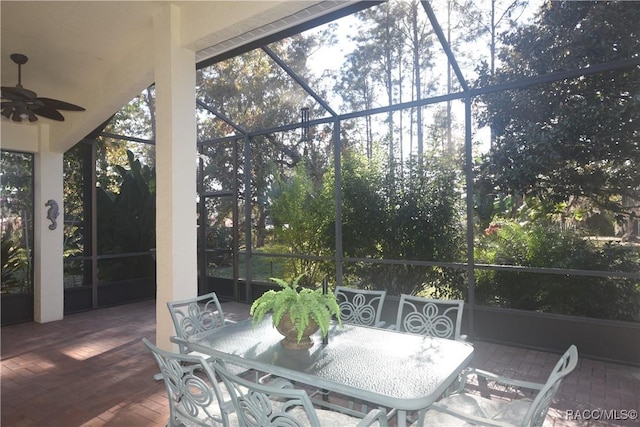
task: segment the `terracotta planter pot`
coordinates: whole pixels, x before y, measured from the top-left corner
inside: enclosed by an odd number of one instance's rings
[[[316,332],[319,328],[316,322],[311,319],[308,324],[299,343],[297,339],[297,330],[295,326],[292,322],[288,313],[284,315],[284,316],[276,327],[276,328],[285,338],[280,342],[285,348],[294,349],[308,349],[312,347],[314,343],[310,336]]]

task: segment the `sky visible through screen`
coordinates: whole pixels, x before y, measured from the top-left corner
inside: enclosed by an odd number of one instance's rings
[[[349,111],[344,107],[340,94],[333,89],[335,81],[347,59],[348,54],[356,47],[351,37],[358,35],[360,22],[355,15],[349,15],[330,24],[309,30],[308,33],[319,33],[329,25],[335,26],[333,33],[336,40],[335,45],[321,45],[307,60],[308,66],[319,80],[319,87],[313,87],[317,92],[326,91],[325,99],[334,110],[344,113]],[[475,41],[456,46],[454,53],[462,68],[465,79],[470,83],[476,78],[475,65],[489,57],[489,43],[490,37],[487,25],[487,33],[480,36]],[[496,1],[496,22],[504,21],[497,29],[502,32],[508,28],[504,23],[507,19],[506,8],[512,6],[510,18],[518,22],[528,22],[544,2],[540,0],[524,2],[519,6],[513,7],[514,1]],[[485,128],[479,129],[474,123],[472,136],[477,152],[486,152],[489,148],[489,131]],[[437,41],[433,48],[439,50],[437,54],[439,58],[431,73],[438,75],[441,81],[446,81],[446,69],[447,65],[446,56],[440,44]],[[458,101],[451,104],[453,120],[458,129],[464,128],[464,102]],[[490,0],[474,1],[472,6],[479,15],[490,21]],[[447,22],[442,22],[446,14],[436,10],[436,16],[444,32],[447,27]],[[427,109],[424,119],[427,126],[434,121],[429,113],[435,109]],[[387,115],[380,115],[377,127],[382,131],[387,125],[383,122]],[[421,19],[425,24],[430,26],[426,13],[420,5]],[[387,96],[379,93],[377,106],[388,105],[382,101]],[[407,93],[402,97],[404,103],[412,98],[411,93]],[[403,147],[404,158],[408,156],[410,147]],[[408,0],[391,0],[397,2],[405,2]],[[454,83],[456,78],[452,72]],[[452,91],[458,92],[459,88]]]

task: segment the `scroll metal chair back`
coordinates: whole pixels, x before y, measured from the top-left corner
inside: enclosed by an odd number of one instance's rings
[[[198,333],[215,329],[224,325],[226,321],[219,301],[215,292],[196,297],[177,301],[171,301],[167,303],[168,308],[175,328],[181,354],[190,352],[185,344],[179,341],[185,341],[191,336]]]
[[[228,414],[233,411],[233,406],[224,385],[217,382],[215,373],[202,357],[168,352],[161,350],[143,337],[143,342],[151,351],[160,369],[168,394],[170,413],[168,426],[228,426],[231,422]],[[233,420],[237,420],[234,415]]]
[[[462,426],[472,425],[495,426],[542,427],[553,399],[564,378],[574,370],[578,361],[578,353],[575,345],[571,345],[558,361],[554,367],[546,382],[542,384],[503,377],[482,370],[472,369],[465,371],[463,380],[457,392],[435,403],[421,414],[418,425],[451,425]],[[533,400],[526,398],[507,401],[500,399],[493,400],[476,394],[466,393],[462,391],[469,375],[474,375],[500,387],[497,393],[502,393],[505,386],[516,389],[538,390]]]
[[[464,300],[447,300],[431,299],[403,294],[400,298],[395,326],[395,330],[443,338],[460,340],[466,338],[461,333],[461,326],[464,303]]]
[[[529,426],[542,426],[554,397],[564,378],[574,370],[577,364],[578,358],[577,348],[572,344],[569,348],[557,362],[547,381],[536,396],[522,422],[522,425]]]
[[[249,381],[239,376],[230,373],[224,362],[220,360],[213,360],[212,365],[225,384],[233,402],[235,413],[241,426],[254,427],[270,427],[347,426],[367,426],[371,425],[387,426],[386,414],[378,408],[360,416],[355,416],[356,411],[349,411],[353,414],[347,414],[348,409],[340,408],[346,412],[338,412],[315,407],[311,399],[305,390],[294,388],[292,383],[282,379],[276,379],[275,385]]]
[[[337,286],[334,292],[339,304],[341,320],[345,323],[368,326],[382,327],[385,323],[381,318],[382,310],[386,294],[386,290],[368,290],[358,289],[341,286]]]

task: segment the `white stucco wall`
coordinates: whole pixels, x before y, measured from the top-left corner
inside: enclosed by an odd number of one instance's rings
[[[50,152],[50,126],[42,121],[35,123],[22,122],[18,123],[3,121],[1,127],[1,141],[0,145],[1,149],[34,153],[34,251],[34,321],[43,323],[62,319],[64,310],[63,265],[63,153]],[[59,214],[55,231],[48,228],[53,223],[46,218],[49,208],[44,204],[51,199],[58,203]]]
[[[63,260],[63,240],[64,218],[63,189],[63,153],[57,153],[49,151],[49,126],[42,123],[39,127],[39,149],[34,158],[34,291],[34,321],[42,323],[63,319],[64,309]],[[59,214],[56,220],[55,229],[49,229],[55,225],[46,217],[50,207],[44,205],[50,200],[56,201]]]
[[[39,129],[39,125],[32,123],[16,123],[2,118],[0,124],[0,131],[1,135],[0,144],[0,149],[34,153],[38,151]]]
[[[195,104],[195,52],[182,48],[180,40],[180,9],[174,5],[167,5],[155,18],[155,58],[156,106],[156,167],[157,175],[156,210],[156,236],[157,256],[156,345],[166,350],[174,349],[168,338],[175,334],[172,321],[166,305],[168,301],[185,299],[197,296],[197,248],[196,171],[196,123],[193,111]]]

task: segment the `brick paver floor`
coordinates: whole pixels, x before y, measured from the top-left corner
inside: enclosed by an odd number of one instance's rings
[[[155,341],[155,302],[147,301],[66,316],[62,321],[40,324],[31,322],[1,328],[1,425],[6,427],[129,426],[165,426],[168,418],[166,391],[162,382],[152,380],[158,366],[141,342],[143,336]],[[577,369],[563,382],[544,426],[636,426],[639,420],[622,419],[640,408],[640,368],[580,358]],[[500,374],[543,383],[560,355],[483,342],[475,342],[473,366]],[[248,305],[235,302],[227,302],[222,304],[226,315],[235,320],[247,318]],[[611,420],[585,420],[590,417],[619,418]]]

